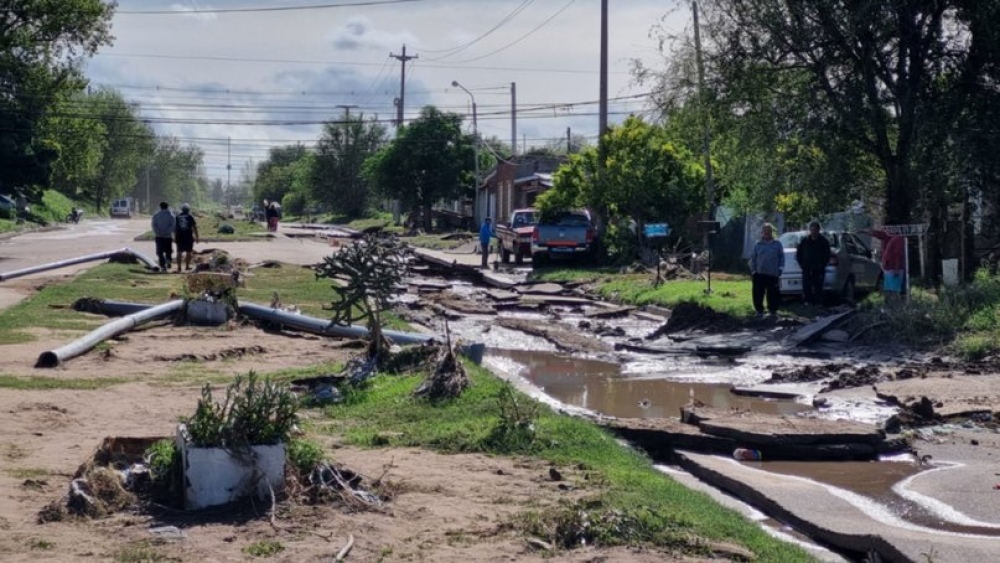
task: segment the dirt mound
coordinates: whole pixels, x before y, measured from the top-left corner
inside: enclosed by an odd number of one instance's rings
[[[686,302],[676,305],[671,311],[671,315],[666,323],[647,337],[647,340],[653,340],[665,335],[687,331],[700,331],[712,334],[734,332],[743,328],[743,322],[729,314],[718,312],[711,308],[695,303]]]
[[[869,365],[855,369],[842,372],[832,381],[820,391],[822,393],[840,389],[873,385],[880,382],[893,380],[893,374],[882,372],[877,366]]]

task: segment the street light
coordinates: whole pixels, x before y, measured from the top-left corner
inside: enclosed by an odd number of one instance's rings
[[[459,88],[469,95],[472,103],[473,129],[474,138],[475,168],[474,205],[474,217],[480,211],[479,198],[479,142],[477,116],[477,105],[473,94],[456,80],[451,83],[453,87]]]

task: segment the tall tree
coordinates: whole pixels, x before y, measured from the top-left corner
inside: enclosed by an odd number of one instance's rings
[[[361,217],[369,210],[373,194],[369,181],[362,175],[363,163],[385,145],[387,136],[385,127],[373,119],[367,120],[361,115],[342,120],[328,122],[318,143],[312,172],[311,189],[312,198],[334,212],[352,219]]]
[[[918,149],[936,136],[927,117],[936,114],[944,97],[952,97],[955,78],[982,74],[982,65],[969,47],[993,26],[977,25],[973,13],[979,14],[987,3],[996,11],[996,2],[898,0],[806,2],[779,0],[709,0],[701,3],[705,8],[708,55],[720,78],[719,88],[755,81],[771,87],[773,97],[779,101],[788,96],[809,102],[804,117],[815,129],[852,146],[857,152],[867,154],[878,164],[884,184],[884,209],[887,222],[910,222],[914,206],[925,193],[917,161]]]
[[[635,117],[629,117],[621,125],[612,127],[605,136],[607,163],[603,173],[603,181],[599,181],[598,151],[594,146],[570,157],[570,163],[558,170],[554,177],[554,188],[541,195],[536,204],[544,212],[582,207],[609,210],[609,221],[628,219],[635,220],[640,226],[649,221],[667,221],[679,232],[679,226],[700,209],[703,195],[704,170],[696,157],[673,139],[664,127],[648,124]]]
[[[403,205],[411,209],[422,208],[424,230],[432,230],[431,206],[440,200],[457,198],[472,184],[475,154],[473,138],[461,132],[461,116],[451,113],[445,113],[432,106],[423,108],[419,117],[401,129],[393,142],[368,159],[365,164],[365,175],[386,196],[400,200]]]
[[[257,202],[266,199],[280,203],[286,194],[290,192],[292,188],[294,169],[295,163],[306,156],[308,150],[303,144],[294,144],[270,149],[268,159],[258,164],[254,184],[254,197]]]
[[[155,138],[151,129],[138,118],[136,106],[127,102],[116,90],[101,90],[92,95],[96,99],[97,118],[103,125],[106,140],[96,184],[92,188],[91,195],[97,208],[103,208],[106,202],[126,195],[136,187],[139,173],[149,162],[149,155],[153,153],[155,146]]]
[[[0,187],[24,186],[32,191],[49,183],[52,164],[58,155],[57,150],[44,144],[40,136],[40,127],[47,111],[60,96],[82,88],[84,83],[79,72],[79,61],[94,54],[98,48],[111,43],[110,22],[116,3],[97,0],[19,0],[15,2],[5,2],[0,23],[0,128],[6,132],[0,138]]]

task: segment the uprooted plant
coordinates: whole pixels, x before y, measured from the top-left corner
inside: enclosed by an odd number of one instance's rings
[[[337,297],[328,309],[334,311],[332,322],[343,325],[365,322],[369,331],[369,343],[368,356],[380,364],[386,360],[389,346],[383,335],[384,313],[390,306],[390,301],[404,282],[408,269],[407,260],[408,246],[394,237],[380,237],[370,233],[355,244],[344,248],[332,255],[325,257],[322,263],[313,267],[317,278],[334,280],[332,288]]]
[[[205,385],[193,416],[182,419],[186,427],[192,445],[196,447],[218,447],[237,449],[257,445],[272,445],[288,441],[297,419],[298,402],[287,386],[273,383],[268,379],[261,380],[252,370],[246,377],[238,376],[227,389],[223,403],[215,402],[210,384]]]
[[[414,396],[437,400],[457,398],[469,385],[468,375],[452,344],[450,334],[446,323],[445,327],[446,337],[446,345],[439,348],[438,356],[435,360],[435,366],[433,371],[414,391]]]
[[[539,402],[517,392],[513,385],[505,381],[495,397],[498,418],[495,425],[485,440],[484,445],[491,451],[498,453],[526,452],[536,443],[536,424],[539,414]]]

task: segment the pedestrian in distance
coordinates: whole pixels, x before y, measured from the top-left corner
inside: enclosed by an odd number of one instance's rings
[[[276,232],[278,227],[278,210],[274,201],[268,203],[265,209],[265,216],[267,224],[267,228],[268,232]]]
[[[802,272],[802,280],[803,300],[805,304],[818,307],[823,305],[823,286],[826,270],[831,254],[831,247],[829,241],[821,232],[820,222],[814,221],[809,224],[809,235],[800,241],[796,250],[795,258]]]
[[[780,303],[780,277],[785,266],[784,250],[782,244],[774,238],[774,228],[770,223],[763,225],[761,237],[752,250],[749,264],[752,277],[752,299],[757,318],[763,318],[765,297],[768,311],[771,316],[776,316]]]
[[[193,246],[200,238],[195,218],[191,213],[190,205],[187,202],[181,205],[181,212],[175,217],[175,238],[177,249],[177,273],[181,271],[182,262],[183,260],[185,270],[190,270],[193,257]]]
[[[881,264],[883,275],[882,282],[883,294],[887,302],[892,302],[901,300],[903,294],[909,289],[905,287],[906,264],[905,253],[906,238],[901,236],[890,235],[883,229],[866,229],[857,231],[861,234],[869,234],[880,241],[882,246],[881,259]]]
[[[176,221],[174,215],[170,210],[168,202],[159,202],[159,211],[152,216],[151,224],[154,235],[156,253],[161,271],[167,272],[171,266],[172,258],[173,237],[176,229]]]
[[[491,217],[486,217],[483,222],[479,234],[479,238],[482,260],[482,268],[485,269],[488,267],[488,259],[490,251],[490,242],[494,235]]]

